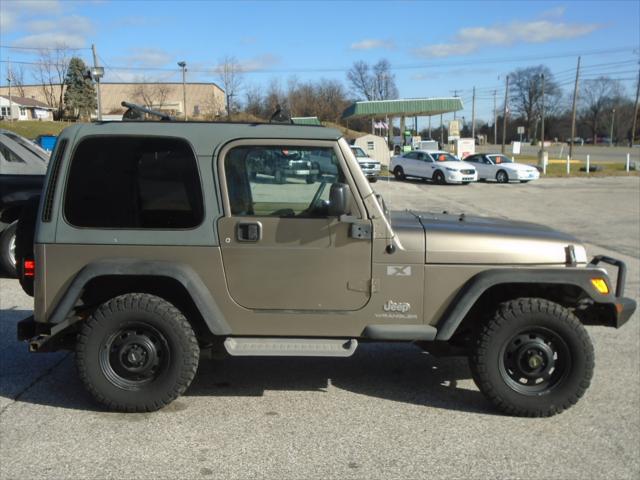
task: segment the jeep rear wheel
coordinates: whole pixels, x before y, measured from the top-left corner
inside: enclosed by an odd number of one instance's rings
[[[592,344],[584,327],[571,311],[553,302],[536,298],[522,298],[501,304],[493,317],[486,322],[477,338],[470,361],[470,366],[475,382],[484,395],[502,411],[510,415],[534,417],[550,416],[559,413],[575,404],[583,396],[591,381],[594,365],[594,353]]]
[[[193,330],[183,314],[168,302],[157,296],[133,293],[113,298],[100,306],[81,328],[76,350],[77,367],[81,378],[87,388],[97,400],[113,410],[130,412],[153,411],[166,406],[186,390],[195,376],[199,359],[199,347]]]

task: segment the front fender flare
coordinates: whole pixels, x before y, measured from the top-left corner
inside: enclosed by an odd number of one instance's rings
[[[611,283],[605,270],[600,268],[580,267],[563,267],[559,268],[529,268],[491,269],[480,272],[467,281],[455,296],[437,323],[438,332],[435,340],[449,340],[465,317],[476,302],[486,290],[494,286],[504,284],[547,284],[570,285],[579,287],[591,297],[597,304],[610,304],[615,310],[616,298],[613,293]],[[592,277],[606,278],[609,288],[609,293],[604,295],[597,292],[591,282]]]

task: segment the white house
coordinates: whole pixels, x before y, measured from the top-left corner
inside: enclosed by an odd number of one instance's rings
[[[53,108],[44,103],[32,98],[28,98],[16,96],[0,95],[0,119],[5,120],[11,118],[18,121],[29,120],[53,120]]]

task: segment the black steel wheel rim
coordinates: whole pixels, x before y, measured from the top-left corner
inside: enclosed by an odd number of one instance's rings
[[[508,386],[520,394],[534,396],[548,393],[560,385],[571,370],[572,361],[569,347],[559,334],[552,330],[542,327],[523,329],[510,338],[502,347],[499,360],[500,372],[502,378]]]
[[[165,372],[170,362],[170,351],[169,344],[162,332],[146,322],[131,322],[119,327],[115,332],[108,336],[101,346],[99,362],[101,370],[109,382],[118,387],[125,390],[138,390],[151,383]]]

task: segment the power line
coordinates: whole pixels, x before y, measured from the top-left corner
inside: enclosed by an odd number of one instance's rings
[[[87,50],[92,50],[88,47],[81,47],[75,48],[63,46],[59,47],[26,47],[20,46],[0,45],[0,48],[6,49],[17,50],[24,50],[29,51],[33,50],[35,51],[48,50],[52,51],[59,50],[70,50],[74,51]]]

